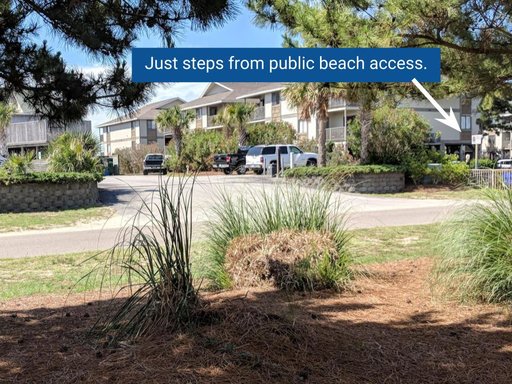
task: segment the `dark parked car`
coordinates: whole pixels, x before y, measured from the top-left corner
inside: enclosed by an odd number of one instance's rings
[[[165,175],[167,172],[165,161],[165,156],[162,154],[147,154],[145,157],[143,167],[143,174],[146,175],[151,172],[157,172]]]
[[[236,153],[228,154],[218,154],[214,156],[213,168],[221,170],[227,175],[231,174],[235,170],[239,175],[246,174],[246,155],[248,151],[251,147],[247,146],[248,147],[240,147]]]

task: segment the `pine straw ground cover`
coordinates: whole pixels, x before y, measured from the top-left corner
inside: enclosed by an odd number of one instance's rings
[[[123,344],[113,347],[93,343],[86,335],[103,305],[94,293],[71,296],[37,296],[0,303],[0,382],[91,383],[488,383],[512,383],[512,337],[511,318],[505,307],[493,305],[477,305],[463,306],[449,302],[434,302],[427,282],[432,263],[428,258],[369,265],[368,277],[355,279],[353,290],[338,293],[325,291],[314,293],[291,294],[268,288],[202,294],[207,306],[201,324],[189,332],[161,335],[140,341],[135,345]]]
[[[226,252],[226,269],[232,279],[232,287],[236,288],[273,286],[277,288],[288,290],[315,290],[329,288],[342,289],[349,280],[348,259],[347,254],[340,254],[336,243],[335,234],[325,231],[303,231],[285,229],[267,234],[251,234],[238,237],[232,240]]]

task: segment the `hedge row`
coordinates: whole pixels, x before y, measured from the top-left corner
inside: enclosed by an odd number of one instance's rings
[[[286,170],[284,174],[286,177],[299,178],[320,176],[321,177],[345,177],[357,174],[374,174],[387,173],[404,172],[400,167],[389,165],[339,165],[341,166],[329,167],[299,167]]]
[[[104,177],[98,173],[64,173],[42,172],[35,172],[22,175],[9,175],[4,173],[0,173],[0,184],[5,185],[35,183],[42,183],[65,184],[79,182],[89,182],[93,181],[100,182]]]

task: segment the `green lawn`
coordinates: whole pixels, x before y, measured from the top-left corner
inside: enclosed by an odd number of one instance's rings
[[[434,255],[434,245],[440,223],[426,225],[395,227],[385,227],[366,229],[352,231],[351,247],[351,251],[356,263],[365,264],[393,261],[403,259],[427,257]]]
[[[424,187],[420,186],[418,187],[404,192],[387,194],[371,195],[373,196],[397,198],[421,199],[458,200],[486,199],[483,189],[471,188],[450,189],[445,187]]]
[[[92,221],[106,218],[113,214],[113,209],[105,207],[91,207],[93,208],[66,210],[62,211],[48,212],[20,213],[8,213],[0,214],[0,232],[18,231],[22,230],[37,229],[46,229],[50,228],[71,226],[78,223]]]
[[[85,253],[15,259],[0,259],[0,300],[6,300],[14,298],[38,294],[80,292],[99,289],[103,281],[104,264],[107,259],[107,253],[87,252]],[[356,263],[365,264],[429,256],[433,255],[433,242],[437,232],[438,224],[429,225],[364,229],[352,231],[351,251]],[[193,266],[198,266],[204,246],[204,242],[193,243],[192,250]],[[121,275],[119,270],[114,269],[112,277],[114,281],[119,279]],[[86,280],[81,278],[92,271]]]

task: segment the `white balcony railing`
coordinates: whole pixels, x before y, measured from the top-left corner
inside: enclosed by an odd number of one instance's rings
[[[353,103],[347,103],[347,101],[343,99],[330,99],[329,102],[329,109],[340,108],[356,108],[358,107],[357,104]]]
[[[342,142],[346,140],[345,135],[345,131],[346,131],[345,127],[328,127],[330,128],[326,128],[326,139],[327,141],[338,142]]]

